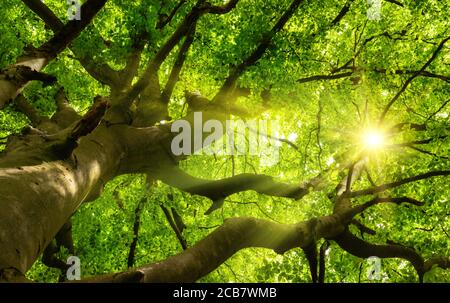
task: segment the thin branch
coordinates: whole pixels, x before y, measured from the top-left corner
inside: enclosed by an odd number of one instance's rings
[[[194,23],[186,36],[185,40],[181,47],[177,58],[173,66],[167,83],[164,89],[161,97],[163,103],[168,104],[169,102],[175,86],[179,79],[182,67],[185,61],[188,51],[194,40],[196,24]]]
[[[323,151],[321,141],[320,139],[321,135],[322,120],[323,106],[321,97],[319,97],[318,104],[318,111],[316,116],[317,120],[317,129],[316,136],[317,144],[319,151],[317,155],[318,165],[319,165],[319,169],[322,170],[322,163],[321,159]]]
[[[420,148],[413,146],[406,146],[409,148],[424,154],[434,157],[446,160],[450,158],[446,156],[442,156],[437,154]]]
[[[339,23],[348,12],[350,8],[350,6],[354,0],[348,0],[344,6],[340,11],[338,14],[331,23],[331,26],[334,26]]]
[[[367,71],[386,74],[388,70],[384,69],[365,69],[357,67],[351,69],[353,71],[337,74],[334,73],[338,70],[346,69],[348,67],[341,67],[336,70],[332,70],[332,74],[326,75],[318,75],[302,78],[297,80],[298,83],[304,83],[316,81],[330,80],[334,80],[349,77],[353,75],[356,71],[360,72],[363,71]],[[426,71],[399,70],[399,69],[392,72],[396,75],[413,74],[417,73],[417,76],[419,76],[439,79],[446,82],[450,82],[450,77],[436,74]]]
[[[324,75],[317,75],[299,79],[296,81],[299,83],[304,83],[316,81],[327,80],[332,80],[344,78],[351,76],[354,73],[352,72],[347,72],[345,73],[338,74]]]
[[[168,209],[163,205],[160,205],[161,209],[162,209],[165,216],[168,222],[172,229],[175,233],[178,240],[183,250],[185,250],[187,249],[187,245],[186,241],[181,233],[181,232],[176,224],[172,215]]]
[[[426,119],[425,123],[432,119],[432,118],[447,106],[447,105],[450,101],[450,99],[447,99],[439,108],[439,109],[434,112]]]
[[[260,132],[247,124],[245,125],[248,129],[248,130],[256,134],[258,134],[261,136],[271,139],[287,144],[293,148],[297,151],[300,152],[300,148],[294,143],[288,139],[282,138],[280,138],[273,136],[272,135]]]
[[[405,122],[401,122],[403,123],[399,123],[393,126],[389,129],[388,133],[398,133],[406,129],[407,130],[421,131],[425,131],[428,129],[427,128],[426,124],[420,124]]]
[[[141,215],[145,205],[147,201],[147,197],[143,197],[138,203],[136,207],[134,212],[135,216],[133,226],[133,238],[130,247],[127,262],[128,269],[134,266],[136,249],[138,240],[139,238],[139,231],[141,220]]]
[[[324,283],[325,281],[326,264],[325,259],[326,255],[326,251],[329,249],[330,243],[328,240],[325,240],[320,247],[319,254],[319,266],[318,283]]]
[[[169,39],[163,45],[158,51],[152,60],[148,64],[146,69],[143,74],[137,82],[120,102],[126,105],[131,104],[131,101],[135,99],[147,86],[151,77],[151,75],[157,73],[161,65],[173,49],[179,42],[189,31],[192,25],[198,21],[201,16],[208,13],[217,14],[225,14],[232,10],[237,4],[238,0],[231,0],[223,6],[212,6],[208,3],[204,3],[204,1],[198,1],[189,14],[185,17],[183,21]]]
[[[32,126],[37,126],[46,118],[42,116],[41,116],[34,106],[21,94],[19,95],[18,95],[14,101],[16,108],[26,116],[28,117],[30,121]]]
[[[406,197],[376,197],[371,200],[360,205],[358,205],[352,208],[349,212],[352,216],[356,216],[355,215],[363,212],[370,207],[381,203],[394,203],[399,205],[403,203],[406,203],[418,206],[423,206],[425,203],[421,201],[416,200],[412,198]]]
[[[390,3],[392,3],[401,7],[405,7],[404,6],[401,2],[394,0],[383,0]]]
[[[391,72],[392,73],[396,75],[413,74],[417,73],[417,77],[418,76],[433,78],[439,79],[446,82],[450,83],[450,77],[448,76],[436,74],[428,71],[422,70],[423,71],[405,70],[397,69]],[[388,73],[387,69],[381,68],[376,68],[368,70],[370,71],[378,73],[382,73],[384,74]],[[360,70],[364,70],[362,69],[357,69]]]
[[[179,9],[188,1],[186,0],[181,0],[172,10],[168,17],[167,18],[161,19],[158,22],[156,26],[156,29],[162,29],[171,22],[174,17]]]
[[[424,72],[427,67],[435,60],[447,41],[450,40],[450,36],[441,41],[441,42],[437,48],[435,50],[432,55],[428,60],[422,67],[421,69],[416,72],[409,78],[405,82],[402,87],[397,93],[390,101],[385,107],[379,120],[379,124],[381,124],[384,120],[388,112],[392,106],[398,99],[400,96],[406,89],[413,80],[423,72]]]
[[[351,222],[351,224],[358,228],[361,234],[361,235],[366,234],[375,235],[376,233],[376,231],[370,228],[363,224],[359,221],[355,219],[354,218]]]
[[[292,16],[303,1],[304,0],[294,0],[289,7],[284,13],[273,27],[270,32],[265,34],[260,43],[252,53],[238,65],[231,70],[227,78],[219,91],[213,99],[214,101],[221,100],[218,102],[222,102],[224,97],[229,93],[233,91],[235,84],[238,79],[248,68],[256,63],[265,53],[267,49],[270,45],[273,38],[278,32],[282,30],[284,26]]]
[[[450,175],[450,171],[443,170],[441,171],[433,171],[421,174],[400,180],[390,183],[388,183],[370,188],[349,193],[349,197],[354,197],[379,193],[385,191],[389,189],[395,188],[405,184],[438,176],[446,176]]]
[[[123,70],[119,72],[119,76],[122,80],[121,88],[128,88],[131,84],[138,71],[140,61],[142,52],[144,48],[147,43],[148,37],[148,33],[144,32],[136,36],[133,41],[132,49],[126,61],[126,64]]]
[[[259,203],[254,201],[248,202],[242,202],[230,200],[227,200],[228,203],[230,203],[244,205],[256,205],[260,212],[269,219],[273,221],[279,223],[283,223],[278,220],[277,220],[271,216],[265,211],[263,209],[259,204]]]

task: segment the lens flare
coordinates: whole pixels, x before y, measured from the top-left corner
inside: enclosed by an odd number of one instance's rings
[[[369,131],[363,134],[363,142],[365,147],[372,150],[377,149],[382,147],[384,143],[384,137],[382,133],[374,131]]]

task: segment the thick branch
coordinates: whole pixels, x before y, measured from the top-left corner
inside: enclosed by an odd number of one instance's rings
[[[372,256],[376,256],[380,258],[400,258],[410,261],[419,276],[419,281],[423,283],[423,277],[425,273],[432,269],[433,266],[436,265],[444,269],[450,268],[450,259],[443,257],[434,257],[425,261],[423,257],[413,249],[408,247],[392,243],[392,244],[383,245],[373,244],[367,242],[351,234],[348,230],[333,239],[340,247],[351,254],[361,258],[368,258]]]
[[[347,230],[337,237],[333,239],[341,248],[353,255],[362,258],[368,258],[372,256],[376,256],[380,258],[401,258],[411,262],[419,276],[423,276],[423,270],[424,260],[414,249],[399,245],[382,245],[369,243],[351,234],[351,232]]]
[[[63,129],[69,126],[76,121],[80,120],[81,117],[74,109],[69,103],[69,102],[63,88],[60,88],[55,96],[56,106],[57,104],[57,109],[56,113],[52,116],[51,120]]]
[[[101,63],[99,62],[95,62],[93,58],[87,55],[83,55],[81,51],[71,46],[69,46],[72,51],[75,55],[77,60],[81,63],[84,68],[92,77],[100,82],[111,86],[113,84],[118,82],[118,73],[111,68],[108,64]],[[49,26],[54,33],[58,33],[64,27],[64,23],[60,21],[58,17],[45,5],[43,1],[39,0],[23,0],[24,4],[25,4],[44,21],[47,26]]]
[[[39,0],[23,0],[21,1],[25,4],[35,13],[55,32],[59,31],[64,25],[64,23],[60,21],[58,17],[53,13],[43,1]]]
[[[131,51],[126,61],[126,64],[123,70],[119,72],[119,77],[121,78],[122,82],[119,88],[129,88],[132,82],[138,71],[139,66],[142,52],[147,42],[148,37],[148,33],[143,33],[132,39],[134,40]]]
[[[104,6],[107,0],[89,0],[84,4],[80,8],[80,13],[81,19],[69,21],[68,23],[58,30],[54,37],[40,47],[35,51],[39,52],[43,52],[47,53],[49,57],[46,59],[52,59],[67,46],[71,42],[90,24],[92,20],[100,9]]]
[[[204,276],[212,271],[222,264],[230,257],[241,249],[252,247],[258,247],[272,249],[277,253],[282,254],[287,251],[294,248],[303,246],[310,241],[310,234],[311,230],[309,221],[295,224],[280,224],[258,219],[241,217],[241,218],[226,219],[224,224],[198,243],[179,254],[160,262],[138,268],[127,273],[140,272],[145,274],[141,282],[193,282]],[[83,282],[107,282],[114,281],[114,275],[107,275],[84,280]]]
[[[29,75],[30,71],[34,75],[38,74],[42,77],[38,72],[60,53],[65,47],[77,37],[86,26],[88,26],[96,14],[103,6],[107,0],[89,0],[81,6],[81,20],[74,20],[70,21],[65,25],[48,41],[36,49],[31,47],[24,55],[20,57],[14,65],[9,67],[6,72],[2,72],[3,76],[7,75],[8,71],[15,70],[14,78],[0,78],[0,109],[4,107],[6,103],[13,99],[19,94],[30,79]]]
[[[188,174],[176,167],[177,168],[165,169],[157,174],[157,178],[170,185],[192,194],[196,194],[210,198],[216,204],[212,206],[216,208],[214,210],[221,207],[225,198],[236,193],[248,190],[253,190],[261,194],[298,199],[302,198],[309,192],[309,188],[318,186],[316,178],[307,183],[295,185],[277,182],[267,175],[241,174],[220,180],[207,180],[195,177]]]

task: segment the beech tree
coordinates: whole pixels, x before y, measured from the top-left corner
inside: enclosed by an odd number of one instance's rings
[[[63,281],[66,277],[68,255],[81,259],[82,282],[304,281],[321,282],[352,281],[371,281],[366,275],[370,256],[382,259],[380,280],[388,282],[411,281],[449,281],[449,251],[449,111],[450,54],[447,1],[394,1],[230,0],[226,1],[86,0],[74,16],[66,1],[6,0],[1,4],[0,85],[0,281]],[[268,120],[280,124],[278,133],[262,134],[278,152],[276,162],[267,155],[202,153],[192,134],[189,155],[174,153],[170,145],[177,134],[170,127],[182,119],[193,125],[198,111],[205,120]]]

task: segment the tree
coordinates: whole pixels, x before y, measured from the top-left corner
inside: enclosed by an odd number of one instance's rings
[[[381,19],[370,18],[366,1],[263,1],[256,0],[202,1],[152,1],[87,0],[80,8],[80,20],[67,21],[67,5],[61,1],[7,0],[1,9],[6,22],[2,22],[0,92],[2,151],[0,155],[0,281],[56,280],[56,274],[42,265],[58,268],[63,281],[67,267],[62,257],[74,253],[82,259],[87,281],[143,282],[212,281],[243,280],[238,269],[253,281],[364,281],[365,259],[375,256],[383,259],[383,279],[387,281],[448,281],[448,244],[449,146],[448,99],[449,33],[445,1],[381,1]],[[279,151],[279,162],[274,166],[261,156],[208,154],[178,155],[170,147],[175,136],[170,127],[182,119],[194,124],[195,111],[223,123],[230,119],[267,119],[281,124],[280,134],[263,134]],[[192,135],[191,154],[200,150]],[[283,256],[278,260],[271,252],[254,248],[267,248]]]

